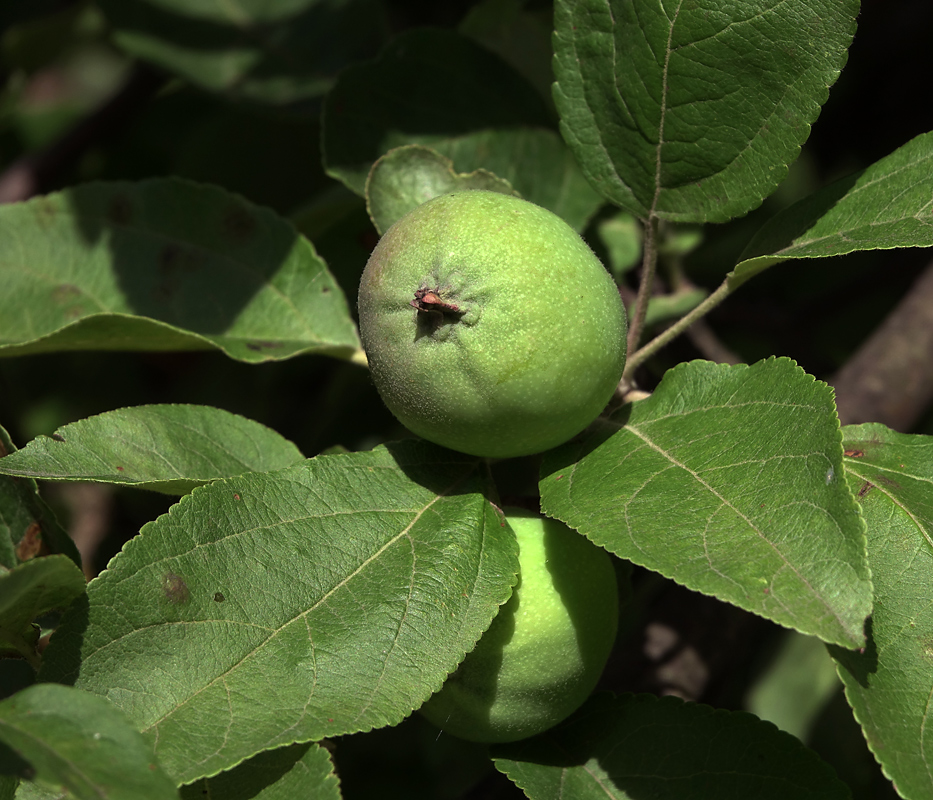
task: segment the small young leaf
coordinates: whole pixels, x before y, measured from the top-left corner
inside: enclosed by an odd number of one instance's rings
[[[79,569],[81,564],[80,556],[74,543],[58,522],[53,512],[41,498],[35,480],[0,476],[0,568],[12,569],[21,563],[49,553],[60,553],[66,555]],[[0,425],[0,459],[17,452],[6,430]]]
[[[517,570],[517,543],[487,496],[491,490],[481,461],[413,441],[362,453],[322,456],[275,473],[253,473],[199,487],[139,533],[89,586],[88,603],[70,608],[45,653],[40,679],[67,682],[113,699],[152,740],[161,763],[178,782],[190,782],[232,767],[261,750],[398,723],[424,702],[471,649],[509,595]]]
[[[599,222],[597,226],[597,233],[608,254],[608,267],[617,280],[639,263],[643,242],[643,229],[636,219],[629,213],[620,211],[613,216]]]
[[[555,5],[555,101],[561,116],[561,130],[592,184],[611,201],[639,217],[698,222],[724,221],[753,209],[776,188],[786,174],[841,69],[855,29],[859,0],[731,0],[710,4],[640,0],[609,2],[602,0],[566,0]]]
[[[370,168],[381,155],[400,145],[417,143],[434,146],[436,142],[475,131],[527,125],[549,126],[552,122],[544,102],[534,89],[502,59],[462,35],[437,28],[410,31],[395,38],[376,60],[347,67],[325,99],[322,146],[327,173],[362,195]],[[458,171],[471,171],[486,164],[467,167],[457,164]]]
[[[705,289],[690,289],[668,295],[660,295],[650,298],[644,324],[648,327],[667,321],[680,318],[697,306],[709,295]],[[635,312],[630,310],[630,318]]]
[[[222,798],[226,800],[295,800],[299,798],[312,798],[316,800],[340,800],[341,795],[337,778],[327,750],[319,745],[306,743],[293,745],[261,753],[228,771],[181,787],[179,800],[203,800],[207,798]]]
[[[95,183],[0,208],[0,279],[5,287],[0,297],[0,356],[82,349],[133,350],[182,350],[218,348],[233,358],[250,362],[283,359],[306,351],[348,357],[360,346],[344,295],[310,244],[285,220],[219,188],[175,179],[154,179],[136,183]]]
[[[511,745],[498,745],[493,752],[496,767],[514,781],[531,800],[607,800],[638,800],[649,797],[682,800],[707,800],[711,798],[754,798],[758,800],[843,800],[852,796],[830,767],[795,738],[745,712],[719,710],[671,697],[658,698],[646,695],[597,695],[565,722],[543,735]]]
[[[897,433],[878,423],[844,427],[843,431],[846,477],[859,502],[867,525],[869,553],[875,596],[867,647],[857,653],[831,648],[846,688],[846,695],[870,747],[886,776],[895,783],[898,793],[908,800],[923,800],[933,794],[933,744],[928,733],[933,720],[930,699],[933,689],[933,607],[930,602],[933,571],[933,437]]]
[[[696,590],[716,597],[781,624],[850,648],[864,643],[864,621],[872,606],[864,531],[856,503],[842,479],[842,448],[831,388],[807,375],[789,359],[771,359],[754,365],[727,366],[697,361],[670,369],[651,398],[625,406],[583,438],[545,454],[540,485],[543,509],[614,553]]]
[[[459,174],[454,171],[452,161],[428,147],[420,145],[408,145],[391,150],[375,162],[366,183],[367,210],[380,236],[396,221],[419,205],[435,197],[455,191],[476,190],[496,191],[517,196],[508,182],[485,170],[478,170],[468,174]]]
[[[556,131],[538,127],[515,127],[490,131],[481,131],[433,143],[434,149],[451,158],[457,171],[470,172],[481,168],[486,169],[508,182],[524,199],[546,208],[559,216],[578,232],[582,231],[604,202],[603,198],[590,186],[573,155]]]
[[[50,555],[24,562],[10,571],[0,571],[0,651],[11,651],[24,657],[37,667],[38,661],[35,651],[36,637],[32,624],[36,617],[55,609],[65,609],[74,599],[85,591],[86,580],[84,575],[71,559],[63,555]]]
[[[294,444],[259,423],[213,407],[181,405],[154,405],[116,410],[69,424],[57,430],[52,437],[40,436],[22,449],[0,460],[0,473],[46,479],[92,481],[138,487],[173,494],[184,494],[203,483],[248,472],[267,472],[283,468],[302,460],[303,456]]]
[[[771,265],[790,259],[821,258],[865,250],[933,246],[933,132],[918,136],[863,171],[840,180],[789,207],[767,222],[749,244],[729,278],[730,287],[735,288]]]
[[[56,684],[38,684],[24,690],[0,703],[0,738],[30,764],[37,781],[47,786],[65,788],[78,800],[170,800],[177,797],[176,787],[154,761],[150,746],[123,715],[107,700],[89,693]]]

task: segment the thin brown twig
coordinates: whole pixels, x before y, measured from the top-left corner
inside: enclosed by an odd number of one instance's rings
[[[842,424],[879,422],[899,431],[910,431],[933,402],[933,261],[908,292],[880,325],[829,382],[835,387],[838,413]]]

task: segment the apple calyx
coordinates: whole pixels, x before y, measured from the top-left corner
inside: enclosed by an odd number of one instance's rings
[[[414,292],[414,298],[409,304],[420,312],[429,313],[451,314],[462,315],[466,311],[456,304],[446,302],[441,295],[440,288],[430,289],[426,286],[423,286]]]

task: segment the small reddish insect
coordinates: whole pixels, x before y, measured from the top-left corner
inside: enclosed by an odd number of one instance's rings
[[[446,302],[438,295],[437,290],[431,290],[426,287],[422,287],[415,291],[415,297],[410,303],[411,306],[422,312],[455,313],[464,313],[458,305]]]

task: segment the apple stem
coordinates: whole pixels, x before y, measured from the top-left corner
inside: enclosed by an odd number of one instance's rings
[[[641,348],[627,358],[623,379],[631,381],[631,377],[635,370],[649,358],[717,306],[731,294],[732,288],[727,279],[711,294],[691,311]]]
[[[659,228],[659,219],[655,216],[651,216],[646,224],[644,248],[640,284],[636,301],[635,312],[629,324],[627,349],[629,353],[635,352],[641,337],[644,327],[648,305],[653,288],[657,265],[657,244]]]

